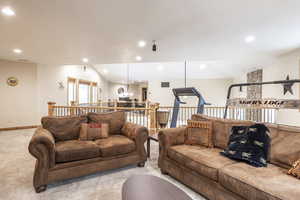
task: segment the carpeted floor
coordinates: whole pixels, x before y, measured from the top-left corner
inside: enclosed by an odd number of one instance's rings
[[[21,130],[15,131],[0,132],[0,200],[65,200],[77,200],[81,199],[90,200],[121,200],[121,192],[123,183],[131,176],[137,174],[149,174],[161,177],[173,183],[183,190],[195,200],[204,200],[204,198],[199,195],[170,177],[162,175],[157,167],[158,145],[154,142],[151,143],[152,147],[151,158],[146,164],[145,168],[139,168],[135,166],[130,166],[125,168],[103,172],[83,177],[60,182],[54,184],[48,185],[48,189],[44,192],[39,194],[35,194],[32,184],[32,179],[35,160],[28,152],[27,147],[34,130]]]

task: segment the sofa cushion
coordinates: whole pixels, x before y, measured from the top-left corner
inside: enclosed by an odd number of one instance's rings
[[[300,157],[300,127],[297,127],[280,125],[279,124],[277,134],[273,138],[271,142],[271,163],[278,165],[287,169],[291,168],[294,162],[298,160]]]
[[[236,120],[224,119],[220,118],[210,117],[203,115],[196,114],[192,116],[192,120],[202,120],[206,119],[207,120],[212,121],[213,136],[213,140],[214,146],[219,148],[224,149],[227,147],[227,142],[228,144],[230,133],[231,135],[231,130],[232,126],[249,126],[254,124],[254,122],[250,121]]]
[[[286,174],[286,170],[275,165],[269,164],[267,168],[258,168],[242,163],[237,163],[232,165],[229,165],[219,170],[219,182],[222,186],[231,191],[238,194],[248,200],[298,200],[300,195],[300,181],[293,177]]]
[[[134,151],[135,151],[136,147],[135,142],[127,137],[122,135],[112,135],[105,139],[100,139],[95,141],[95,142],[98,146],[100,148],[101,156],[106,157],[114,156],[119,155],[130,153]]]
[[[200,174],[216,181],[218,180],[218,169],[219,169],[229,164],[236,163],[236,162],[225,157],[220,155],[221,149],[213,148],[208,148],[199,146],[183,145],[177,145],[169,148],[167,152],[169,158],[176,161],[181,164],[185,165],[186,167],[196,171],[196,172]]]
[[[81,140],[94,140],[99,139],[106,138],[108,137],[109,129],[109,124],[105,123],[97,124],[99,123],[82,123],[81,126],[79,138]]]
[[[185,140],[185,144],[194,145],[201,145],[203,146],[212,148],[213,147],[212,134],[212,122],[207,120],[195,121],[197,120],[188,120],[187,123],[188,123]]]
[[[100,155],[99,147],[94,143],[95,142],[89,141],[70,140],[68,141],[57,142],[55,145],[56,157],[56,161],[57,163],[75,161],[93,158],[101,156]]]
[[[87,122],[87,118],[84,114],[84,116],[78,116],[58,117],[43,117],[41,121],[43,128],[46,129],[51,132],[54,137],[56,142],[61,141],[71,140],[78,139],[81,125],[81,123],[85,123]]]
[[[125,112],[121,111],[117,111],[119,112],[100,113],[88,113],[88,120],[89,122],[98,123],[108,123],[109,125],[109,134],[121,134],[121,130],[125,123],[126,119]]]

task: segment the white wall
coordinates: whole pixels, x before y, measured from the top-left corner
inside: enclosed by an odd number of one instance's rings
[[[37,109],[37,68],[36,64],[23,63],[0,60],[0,92],[1,96],[0,101],[0,128],[14,127],[19,126],[27,126],[34,125],[38,124]],[[12,76],[15,77],[19,80],[19,84],[14,87],[9,86],[6,84],[7,78]]]
[[[300,50],[298,50],[281,56],[276,60],[268,66],[263,67],[263,81],[269,81],[282,80],[286,79],[286,76],[289,75],[290,79],[300,79],[299,69],[300,55]],[[294,95],[289,94],[283,95],[283,86],[279,85],[266,85],[262,87],[262,97],[265,98],[293,99],[299,99],[299,84],[294,84],[293,89]],[[278,113],[277,119],[277,123],[289,125],[300,126],[300,113],[298,109],[294,110],[290,109],[281,109]],[[234,81],[236,83],[247,82],[246,73],[241,76],[235,78]],[[246,89],[245,87],[242,93],[238,92],[238,88],[234,90],[234,97],[246,97]]]
[[[37,79],[38,91],[38,108],[39,116],[43,116],[47,115],[47,102],[51,101],[56,102],[57,105],[67,105],[67,81],[68,77],[90,81],[97,82],[102,91],[101,97],[102,101],[107,99],[107,81],[95,70],[91,67],[88,67],[85,72],[82,65],[45,65],[39,64],[37,69],[37,73],[38,81]],[[64,86],[64,89],[59,89],[58,82],[63,82]]]
[[[226,96],[228,87],[232,84],[233,80],[231,79],[201,79],[197,80],[196,79],[192,80],[187,80],[187,87],[196,87],[205,99],[207,103],[211,103],[211,106],[224,106],[226,101]],[[180,88],[184,87],[184,79],[179,79],[177,80],[162,80],[165,81],[170,81],[170,88],[161,88],[161,81],[155,80],[148,82],[148,86],[149,100],[152,102],[159,102],[163,106],[173,106],[174,100],[174,96],[171,88]],[[186,106],[197,106],[198,101],[196,97],[189,97],[184,101],[188,102]]]

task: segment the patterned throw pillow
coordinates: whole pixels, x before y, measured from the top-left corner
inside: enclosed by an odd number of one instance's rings
[[[108,137],[109,129],[109,125],[106,123],[82,123],[81,126],[79,139],[82,140],[93,140],[106,138]]]
[[[300,159],[298,160],[294,163],[292,168],[288,171],[288,174],[296,177],[299,179],[300,179]]]
[[[186,133],[185,140],[185,144],[192,145],[200,145],[211,148],[213,147],[212,132],[212,123],[211,121],[201,120],[203,121],[198,121],[188,120],[187,123],[188,123]]]
[[[228,142],[228,146],[221,154],[232,159],[243,161],[248,163],[253,166],[258,167],[267,167],[268,154],[270,145],[270,138],[268,134],[269,130],[265,125],[261,124],[256,124],[251,126],[236,126],[232,127],[232,131]]]

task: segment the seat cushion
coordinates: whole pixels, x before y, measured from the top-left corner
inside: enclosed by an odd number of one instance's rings
[[[135,142],[127,137],[122,135],[112,135],[105,139],[100,139],[95,141],[95,142],[98,146],[100,148],[101,156],[106,157],[114,156],[119,155],[130,153],[134,151],[135,151],[136,147]]]
[[[293,177],[286,174],[286,170],[275,165],[269,164],[267,168],[259,168],[253,167],[244,163],[238,163],[231,165],[227,166],[219,170],[219,182],[221,185],[229,190],[242,196],[248,200],[298,200],[300,196],[300,181]]]
[[[126,117],[125,112],[121,111],[115,111],[117,112],[99,113],[88,113],[88,119],[89,123],[108,123],[109,125],[109,134],[121,134],[121,130],[125,123],[126,119]]]
[[[167,152],[169,158],[176,161],[181,164],[185,165],[186,167],[191,169],[202,175],[207,177],[216,181],[218,180],[218,169],[230,164],[236,163],[236,162],[225,157],[220,155],[221,149],[213,148],[209,148],[197,146],[185,145],[177,145],[169,148]]]
[[[94,142],[90,141],[70,140],[69,141],[65,141],[56,143],[55,145],[56,157],[56,161],[57,163],[74,161],[88,159],[98,157],[100,156],[100,153],[99,148]]]
[[[41,121],[43,128],[49,130],[47,131],[51,132],[54,137],[56,142],[70,140],[74,140],[79,138],[79,134],[81,126],[81,123],[85,123],[87,122],[87,118],[84,114],[83,116],[77,116],[57,117],[53,117],[47,116],[49,117],[43,117]]]

